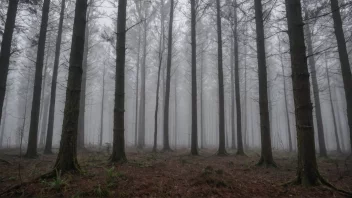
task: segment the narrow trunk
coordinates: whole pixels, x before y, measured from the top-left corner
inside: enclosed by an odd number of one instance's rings
[[[292,70],[292,74],[293,92],[295,107],[296,126],[297,134],[298,158],[297,177],[296,183],[306,186],[319,185],[319,174],[316,161],[314,135],[312,109],[313,109],[310,96],[310,87],[308,67],[306,56],[306,51],[304,35],[301,4],[299,0],[286,0],[286,11],[288,23],[288,32],[290,43],[291,64]]]
[[[141,66],[141,91],[140,96],[139,117],[139,126],[138,133],[139,131],[138,138],[138,148],[142,149],[145,145],[145,115],[146,85],[146,66],[147,48],[148,40],[147,42],[148,22],[146,18],[143,23],[144,28],[143,37],[143,54]],[[145,11],[145,19],[148,15],[148,7],[145,5],[149,2],[143,2],[145,3],[144,7]]]
[[[231,147],[232,149],[236,149],[236,137],[235,120],[235,107],[236,109],[235,102],[235,89],[234,70],[235,65],[234,60],[234,48],[235,44],[234,43],[234,39],[231,38],[230,57],[231,73],[230,77],[231,85],[231,126],[232,138]]]
[[[258,68],[259,86],[259,99],[260,119],[261,141],[261,157],[257,165],[276,166],[276,165],[273,159],[272,152],[271,142],[270,127],[269,112],[268,103],[267,76],[265,44],[264,29],[262,8],[262,4],[260,0],[255,0],[255,13],[256,23],[257,45]]]
[[[43,115],[41,128],[40,143],[39,145],[42,147],[45,145],[45,140],[47,128],[48,122],[48,112],[50,100],[50,95],[48,95],[43,98],[44,102],[43,103]]]
[[[321,110],[320,101],[318,82],[317,78],[315,61],[313,53],[313,44],[311,32],[310,28],[309,23],[305,23],[305,29],[307,37],[306,40],[307,41],[308,55],[309,56],[308,60],[310,68],[310,72],[312,84],[315,109],[317,125],[317,129],[318,139],[320,154],[321,157],[327,157],[327,152],[325,142],[323,123]],[[308,12],[305,7],[305,20],[308,21],[309,17]]]
[[[83,52],[83,62],[82,69],[83,71],[81,84],[80,101],[78,126],[78,148],[84,148],[85,142],[85,118],[86,98],[86,94],[87,76],[88,66],[89,40],[89,28],[88,21],[85,27],[85,38]],[[90,11],[88,11],[88,15],[87,18],[88,20],[89,16]]]
[[[192,87],[192,117],[191,148],[191,154],[194,155],[198,155],[198,136],[197,131],[198,133],[198,128],[197,123],[198,125],[197,112],[197,81],[196,76],[197,64],[196,60],[197,56],[196,45],[197,45],[196,40],[196,3],[195,1],[191,1],[191,40],[192,56],[191,71],[192,81],[191,79]],[[176,107],[175,110],[176,112]]]
[[[173,25],[174,5],[174,0],[170,0],[170,17],[169,24],[168,41],[168,45],[167,64],[166,85],[165,99],[164,114],[164,129],[163,146],[163,150],[166,151],[170,151],[171,149],[169,143],[169,106],[170,94],[171,74],[170,76],[171,71],[172,57],[173,33]]]
[[[66,93],[66,96],[63,122],[61,138],[60,147],[56,162],[53,170],[60,171],[63,173],[70,171],[79,171],[80,167],[77,160],[77,144],[78,124],[78,120],[80,108],[80,97],[82,78],[82,69],[84,52],[83,51],[85,40],[86,19],[87,9],[87,0],[77,0],[75,8],[75,16],[74,20],[73,29],[71,49],[69,63],[69,69]]]
[[[19,0],[12,0],[10,1],[9,2],[8,9],[6,19],[4,31],[2,38],[1,48],[0,55],[0,120],[1,120],[3,104],[4,102],[6,91],[7,79],[9,67],[11,52],[11,46],[14,28],[15,26],[15,21],[17,13],[17,9]]]
[[[0,142],[0,148],[3,148],[3,138],[5,133],[6,127],[7,111],[8,101],[9,99],[7,98],[10,96],[8,96],[6,97],[5,98],[5,105],[3,107],[3,115],[4,113],[1,123],[1,127]]]
[[[48,99],[47,101],[46,98],[45,94],[46,88],[46,84],[47,74],[48,64],[50,55],[50,51],[51,45],[50,47],[51,36],[51,32],[49,32],[49,42],[47,48],[47,54],[46,54],[43,78],[42,84],[41,99],[40,112],[39,117],[39,121],[38,125],[41,121],[42,125],[38,129],[38,131],[42,131],[41,132],[39,136],[39,146],[42,147],[44,146],[45,134],[46,130],[43,130],[43,126],[44,127],[47,120]],[[46,108],[46,112],[45,110]]]
[[[161,11],[160,9],[161,15],[161,20],[160,18],[161,26],[161,32],[159,42],[159,56],[158,75],[157,80],[156,99],[156,103],[154,119],[154,137],[153,152],[156,152],[157,150],[157,143],[158,125],[158,118],[159,102],[159,98],[160,80],[160,76],[163,59],[163,55],[165,46],[164,39],[164,16],[163,12],[164,6],[164,0],[161,0]]]
[[[138,127],[138,107],[139,89],[139,77],[140,59],[140,54],[141,36],[141,29],[139,25],[138,32],[138,37],[137,58],[136,69],[137,67],[136,78],[136,91],[135,108],[135,136],[134,143],[137,148]]]
[[[325,62],[326,70],[327,80],[328,86],[329,98],[331,109],[331,114],[333,119],[334,131],[336,142],[337,151],[338,153],[342,153],[342,151],[340,145],[338,133],[337,129],[337,125],[336,121],[335,112],[332,99],[331,89],[330,80],[329,71],[327,66],[327,62],[326,55],[325,53]]]
[[[239,68],[239,55],[238,38],[237,27],[238,29],[237,12],[237,4],[236,0],[234,2],[235,6],[234,13],[234,33],[233,31],[234,39],[234,50],[235,66],[234,70],[235,84],[236,106],[237,129],[237,154],[240,155],[244,155],[243,141],[242,136],[242,121],[241,114],[240,89]]]
[[[61,7],[60,17],[59,22],[58,33],[56,41],[55,57],[53,71],[51,87],[50,107],[49,107],[48,128],[44,153],[48,154],[52,153],[52,142],[54,125],[55,115],[56,90],[57,78],[58,74],[58,70],[60,58],[61,45],[62,37],[63,23],[65,11],[65,1],[67,0],[62,0]]]
[[[344,87],[346,101],[347,107],[347,114],[348,122],[350,133],[350,140],[351,152],[352,150],[352,79],[350,63],[349,62],[345,39],[342,25],[342,21],[340,13],[340,9],[338,4],[338,0],[331,0],[331,7],[334,24],[335,35],[336,37],[337,42],[341,68],[342,75]]]
[[[222,46],[222,40],[221,19],[221,9],[220,0],[216,0],[217,23],[217,32],[218,52],[218,80],[219,88],[218,86],[219,96],[219,144],[218,155],[226,155],[227,153],[225,147],[225,120],[224,115],[225,117],[224,106],[224,86],[223,73]]]
[[[286,118],[287,127],[288,135],[289,148],[289,152],[291,152],[293,151],[292,142],[291,130],[290,125],[289,112],[288,108],[287,93],[286,83],[285,76],[284,66],[282,57],[281,52],[281,42],[280,38],[278,39],[279,43],[279,49],[280,59],[282,70],[283,81],[284,95],[285,108]]]
[[[202,43],[201,54],[201,61],[200,68],[201,66],[200,77],[200,92],[201,90],[200,97],[200,104],[201,102],[200,108],[201,108],[200,112],[200,116],[201,134],[200,132],[201,138],[201,143],[200,148],[203,149],[205,148],[205,139],[206,133],[205,135],[204,120],[204,95],[204,80],[203,82],[204,74],[204,50],[203,45]]]
[[[103,83],[102,90],[101,107],[101,118],[100,123],[101,121],[100,132],[99,144],[100,148],[101,148],[103,144],[103,138],[104,116],[104,109],[105,93],[105,80],[106,68],[104,64],[103,73]]]
[[[124,123],[125,115],[125,71],[126,39],[126,14],[127,0],[119,0],[118,11],[117,30],[116,53],[116,70],[115,93],[114,121],[114,133],[113,152],[111,156],[111,162],[122,162],[126,161],[125,148],[125,143],[124,132],[125,128]]]
[[[32,105],[30,124],[30,128],[29,133],[27,150],[26,157],[33,158],[37,156],[37,152],[38,130],[39,121],[40,103],[42,87],[42,80],[43,66],[45,50],[46,35],[47,31],[50,0],[44,0],[42,11],[42,15],[38,47],[35,74]]]

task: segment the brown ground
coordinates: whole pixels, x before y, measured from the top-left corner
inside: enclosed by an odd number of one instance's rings
[[[345,197],[338,193],[325,187],[306,188],[297,186],[283,187],[282,184],[292,180],[295,176],[296,158],[294,154],[274,152],[274,156],[279,169],[254,166],[259,158],[258,152],[247,152],[248,157],[243,157],[232,155],[221,157],[214,155],[215,150],[202,150],[200,156],[196,157],[190,156],[188,150],[169,153],[161,153],[155,154],[130,150],[127,154],[129,163],[113,166],[108,163],[108,156],[106,152],[88,151],[79,154],[79,162],[84,173],[80,175],[65,175],[57,179],[31,181],[35,178],[51,170],[56,158],[56,155],[42,155],[35,159],[20,159],[16,150],[1,150],[0,155],[0,193],[21,182],[30,182],[17,189],[1,196],[6,197],[129,197],[263,197]],[[318,159],[319,168],[322,175],[329,181],[337,187],[352,192],[352,159],[346,160],[346,156],[332,156],[328,159]]]

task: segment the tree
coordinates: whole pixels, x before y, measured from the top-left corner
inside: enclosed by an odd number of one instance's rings
[[[198,140],[197,129],[198,131],[197,125],[198,121],[197,116],[197,81],[196,77],[197,63],[196,58],[197,60],[197,55],[196,44],[197,46],[196,39],[196,2],[193,0],[191,0],[191,37],[192,57],[192,64],[191,68],[192,72],[191,71],[192,79],[192,121],[191,150],[191,154],[194,155],[198,155]]]
[[[333,118],[334,133],[336,141],[336,145],[337,151],[338,153],[342,153],[342,151],[340,145],[338,133],[337,128],[337,124],[336,120],[334,107],[332,97],[331,89],[330,76],[327,62],[326,53],[325,54],[325,66],[327,78],[328,87],[329,99],[331,110],[332,120]]]
[[[56,41],[55,55],[53,71],[52,78],[50,98],[50,105],[49,109],[48,126],[46,140],[46,142],[44,152],[46,154],[51,154],[52,152],[52,147],[53,131],[54,127],[55,111],[56,93],[57,83],[58,69],[60,60],[61,44],[62,41],[63,23],[65,11],[65,6],[66,0],[62,0],[61,5],[60,18],[59,20],[58,33]]]
[[[124,128],[124,123],[125,115],[124,117],[125,109],[125,72],[126,38],[126,14],[127,0],[119,0],[118,10],[117,29],[116,54],[116,69],[115,92],[114,122],[113,148],[113,151],[111,157],[111,162],[122,162],[126,161],[125,149]]]
[[[237,154],[240,155],[244,155],[243,141],[242,138],[242,123],[241,114],[240,89],[239,68],[239,49],[238,44],[239,46],[238,37],[238,29],[237,8],[237,1],[235,0],[234,3],[234,25],[233,29],[234,43],[234,70],[235,86],[236,106],[237,127]]]
[[[286,0],[286,12],[288,24],[288,32],[290,43],[291,64],[292,70],[293,95],[294,99],[295,107],[296,126],[297,134],[298,158],[297,178],[293,183],[301,184],[305,186],[313,186],[318,185],[321,177],[318,171],[315,152],[314,132],[312,110],[313,109],[310,96],[310,87],[308,67],[306,56],[306,49],[303,28],[302,12],[300,0]]]
[[[313,44],[311,32],[310,25],[309,23],[305,23],[305,29],[307,37],[306,39],[308,51],[308,60],[310,68],[310,72],[312,84],[314,100],[316,117],[317,125],[318,139],[320,152],[320,156],[323,157],[327,157],[327,149],[326,151],[324,132],[322,117],[320,102],[319,90],[317,77],[316,70],[316,65],[313,52]],[[307,9],[307,6],[304,6],[305,17],[305,21],[309,21],[309,13]]]
[[[164,0],[161,0],[161,16],[160,21],[161,25],[161,29],[159,41],[159,52],[158,56],[159,60],[158,71],[157,83],[156,96],[156,103],[154,119],[154,137],[153,152],[156,152],[157,150],[157,144],[158,120],[159,100],[160,79],[160,75],[162,67],[164,50],[165,48],[165,31],[164,22],[165,18],[163,10],[164,10]]]
[[[169,24],[168,41],[168,45],[167,64],[166,85],[164,113],[164,131],[163,150],[166,151],[171,151],[171,149],[169,143],[169,106],[170,94],[171,74],[172,55],[173,35],[173,25],[174,5],[174,0],[170,0],[170,15]]]
[[[265,44],[264,29],[263,18],[262,5],[261,0],[255,0],[255,14],[257,42],[257,52],[258,66],[259,88],[259,97],[260,119],[261,141],[261,157],[258,163],[260,165],[272,166],[277,167],[273,159],[272,153],[270,131],[270,125],[268,103],[267,76],[266,59]]]
[[[287,88],[285,76],[285,73],[283,60],[281,52],[281,42],[280,38],[278,38],[279,44],[278,48],[279,46],[280,61],[282,70],[283,82],[284,97],[285,111],[287,128],[288,136],[289,148],[289,152],[291,152],[293,151],[292,140],[291,131],[289,115],[288,105],[287,92]]]
[[[60,171],[63,173],[69,171],[79,171],[80,169],[77,159],[77,142],[78,120],[80,105],[79,107],[80,98],[82,75],[83,53],[85,38],[86,17],[87,11],[87,0],[77,0],[75,5],[75,16],[74,20],[73,29],[71,49],[69,63],[69,70],[67,86],[66,91],[66,100],[65,104],[64,115],[61,138],[59,153],[55,164],[54,169]]]
[[[143,25],[144,30],[143,35],[143,46],[142,50],[143,54],[141,64],[141,85],[140,96],[139,117],[138,140],[138,148],[143,148],[145,145],[145,120],[146,90],[146,64],[147,52],[147,48],[148,40],[147,42],[148,32],[148,23],[147,19],[148,15],[148,9],[149,11],[148,4],[151,2],[145,1],[140,1],[144,3],[144,9],[145,9]],[[141,9],[141,4],[136,3],[136,7],[138,4],[138,6],[137,10],[141,13],[139,13],[140,17],[142,16],[141,12],[142,8]]]
[[[346,45],[346,41],[345,39],[343,30],[339,4],[338,5],[338,0],[331,0],[331,9],[334,23],[334,27],[336,39],[337,41],[338,51],[340,59],[340,63],[344,88],[347,107],[347,113],[348,123],[350,131],[350,140],[351,152],[352,150],[352,78],[351,69],[348,56]]]
[[[5,98],[6,92],[7,79],[9,68],[11,52],[11,46],[14,28],[15,28],[15,23],[17,12],[18,4],[19,0],[11,0],[9,2],[6,20],[4,31],[1,44],[0,59],[0,121],[2,114],[2,110]]]
[[[27,150],[26,157],[32,158],[37,156],[37,143],[39,118],[40,104],[41,95],[42,87],[42,78],[43,68],[45,49],[46,35],[47,31],[49,10],[50,4],[50,0],[44,0],[42,11],[42,15],[40,31],[37,54],[35,74],[32,106],[30,124],[30,128],[29,133]]]
[[[103,141],[103,137],[104,121],[104,110],[105,94],[105,82],[106,68],[105,64],[104,64],[102,80],[102,89],[101,106],[101,113],[100,128],[99,145],[99,147],[102,147]]]
[[[222,53],[223,55],[222,48],[222,38],[221,19],[220,0],[216,0],[217,23],[217,27],[218,57],[218,76],[219,106],[219,144],[218,155],[226,155],[227,153],[225,147],[225,120],[224,115],[225,117],[224,102],[224,89],[223,70],[223,66]]]

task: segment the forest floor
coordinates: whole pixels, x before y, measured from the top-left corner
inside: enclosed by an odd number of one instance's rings
[[[335,191],[323,186],[308,188],[297,186],[285,187],[281,185],[294,179],[296,167],[296,153],[274,152],[274,158],[280,168],[273,168],[259,167],[255,165],[259,158],[259,152],[247,151],[247,157],[232,155],[223,157],[215,156],[216,150],[200,150],[200,156],[193,157],[189,155],[189,151],[185,149],[176,152],[162,153],[156,153],[137,151],[129,148],[127,152],[128,162],[121,165],[115,165],[109,164],[107,151],[88,150],[84,152],[79,152],[78,161],[84,173],[77,175],[67,174],[61,177],[45,180],[41,179],[33,180],[39,176],[52,170],[57,155],[41,155],[36,159],[20,159],[18,150],[0,150],[0,196],[7,197],[141,197],[277,197],[345,197]],[[328,158],[318,158],[318,163],[321,174],[330,182],[338,188],[352,192],[352,159],[348,159],[347,156],[332,155]],[[20,188],[12,189],[5,194],[1,193],[23,182]]]

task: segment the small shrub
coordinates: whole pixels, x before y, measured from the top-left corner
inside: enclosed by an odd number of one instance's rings
[[[106,189],[101,187],[100,185],[100,183],[94,191],[95,196],[100,197],[108,197],[109,195],[109,191]]]

